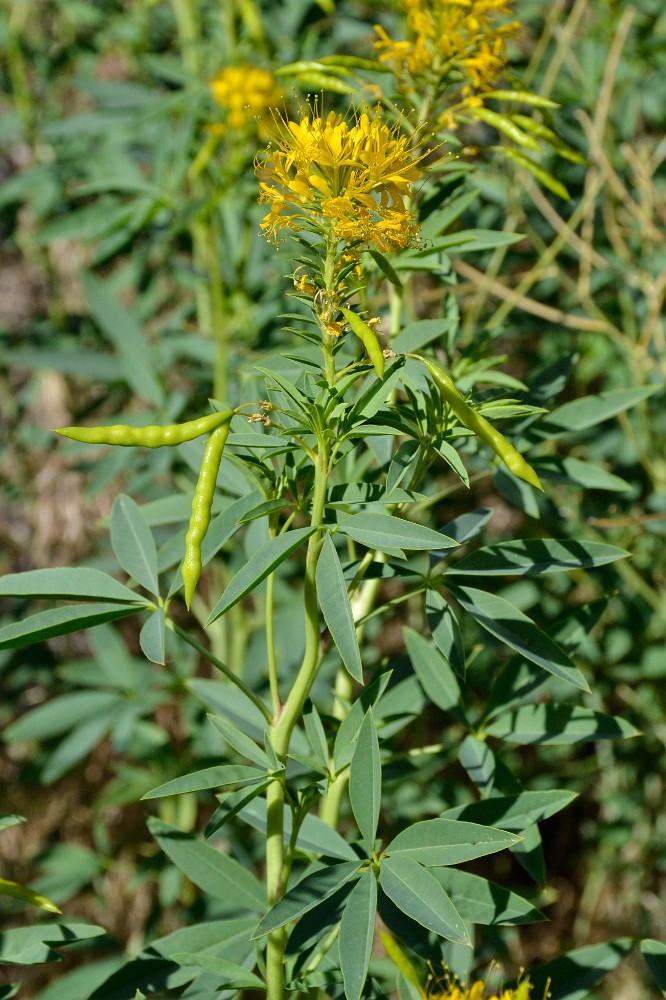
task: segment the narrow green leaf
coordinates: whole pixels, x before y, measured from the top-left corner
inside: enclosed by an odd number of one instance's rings
[[[615,546],[585,541],[534,539],[504,542],[479,549],[459,562],[447,567],[446,575],[460,574],[484,576],[501,575],[532,575],[600,566],[628,557],[628,552]]]
[[[462,483],[469,489],[469,474],[462,459],[454,447],[447,441],[440,441],[435,450],[440,454],[446,463],[451,467]]]
[[[533,995],[537,997],[545,990],[547,982],[550,982],[549,1000],[583,1000],[589,996],[591,991],[606,975],[617,967],[633,949],[635,943],[629,938],[622,938],[613,941],[582,948],[567,952],[556,959],[530,969],[530,979],[533,985]]]
[[[397,856],[383,859],[380,868],[380,884],[385,893],[401,911],[422,925],[442,937],[463,944],[471,944],[468,930],[463,920],[443,888],[431,873],[410,857],[404,856]]]
[[[440,867],[432,870],[433,875],[449,895],[456,908],[466,922],[485,926],[496,925],[517,925],[544,921],[548,919],[526,899],[518,894],[476,875],[450,867]]]
[[[26,822],[26,818],[17,814],[7,814],[0,816],[0,832],[12,827],[21,823]],[[7,729],[4,734],[7,739]]]
[[[658,941],[654,939],[646,939],[641,942],[640,949],[643,956],[655,980],[665,997],[666,997],[666,943]]]
[[[88,272],[83,277],[83,286],[92,317],[110,342],[116,349],[125,379],[136,395],[160,408],[164,400],[164,393],[155,373],[156,367],[152,348],[134,314],[119,302],[105,284]]]
[[[611,473],[604,469],[571,456],[555,456],[551,455],[541,457],[534,460],[533,465],[540,478],[558,483],[580,486],[587,489],[600,489],[615,492],[632,492],[633,487],[630,483],[618,476]]]
[[[12,928],[4,931],[0,937],[0,963],[30,965],[56,961],[60,958],[56,950],[79,941],[103,936],[106,932],[104,928],[79,921],[62,920],[57,922],[39,924],[29,927]]]
[[[49,784],[57,780],[90,753],[112,729],[123,709],[122,699],[118,699],[118,704],[87,719],[71,731],[68,735],[48,757],[41,775],[42,784]]]
[[[494,230],[476,229],[467,229],[458,231],[437,239],[432,247],[426,249],[425,255],[444,252],[456,255],[467,252],[476,252],[508,246],[525,238],[519,233],[503,232]]]
[[[49,899],[45,896],[28,887],[0,878],[0,895],[11,897],[35,906],[45,911],[53,913],[61,913],[60,909]]]
[[[387,279],[398,289],[402,290],[402,284],[394,269],[386,257],[378,251],[373,249],[369,249],[370,254]]]
[[[149,616],[141,629],[139,637],[139,644],[146,658],[155,663],[163,665],[165,661],[165,616],[164,607],[158,607]]]
[[[356,861],[332,865],[306,876],[283,896],[278,902],[261,920],[253,936],[257,938],[284,925],[308,912],[355,878],[359,870],[360,862]]]
[[[261,494],[257,491],[253,491],[235,501],[212,520],[202,544],[201,560],[203,568],[208,564],[238,529],[244,514],[257,504],[261,499]],[[174,596],[183,587],[182,572],[182,566],[179,566],[169,590],[169,597]],[[189,519],[191,512],[191,496],[188,500],[187,514],[185,519]],[[170,566],[178,560],[174,559]]]
[[[492,789],[495,772],[495,758],[492,751],[485,742],[472,735],[468,734],[459,746],[458,759],[478,789],[483,799],[487,797]]]
[[[404,354],[416,351],[435,340],[441,341],[448,332],[452,322],[448,317],[439,319],[421,320],[409,324],[402,329],[391,343],[392,348],[399,354]]]
[[[385,853],[389,857],[405,856],[431,867],[457,864],[503,850],[514,845],[520,838],[502,829],[496,829],[489,825],[479,825],[485,821],[458,822],[452,814],[456,810],[449,810],[443,815],[447,818],[437,818],[414,823],[396,836],[387,847]],[[473,804],[481,807],[486,802]],[[470,807],[461,807],[461,813]]]
[[[323,855],[347,861],[358,859],[355,851],[334,828],[311,812],[305,818],[300,826],[295,845],[299,850],[318,855]],[[265,834],[267,827],[267,809],[266,800],[262,798],[254,801],[240,810],[239,814],[241,818],[255,829]],[[285,844],[289,843],[292,831],[292,812],[286,811],[284,817],[283,833]]]
[[[143,795],[141,799],[155,799],[171,795],[184,794],[206,789],[227,787],[232,785],[241,787],[254,784],[265,780],[265,772],[245,765],[219,765],[200,770],[169,781],[151,790]]]
[[[627,739],[639,735],[639,731],[630,723],[619,717],[615,717],[580,706],[539,704],[523,706],[515,711],[497,716],[485,729],[487,734],[514,744],[525,745],[529,744],[554,745],[573,744],[590,740],[594,741],[606,739]]]
[[[79,691],[53,698],[31,710],[4,729],[3,738],[8,742],[47,739],[69,731],[79,724],[112,707],[123,705],[122,696],[117,692],[97,690],[93,691]],[[14,822],[24,822],[24,818],[14,818]],[[7,823],[8,826],[13,825],[12,821]],[[0,824],[0,830],[5,828]]]
[[[664,389],[663,385],[653,384],[638,388],[607,391],[594,395],[589,395],[566,403],[546,415],[535,428],[539,436],[556,436],[564,432],[578,432],[597,425],[629,409]]]
[[[345,667],[353,678],[363,684],[363,672],[353,616],[343,572],[337,552],[331,537],[327,532],[320,552],[316,572],[316,586],[319,603],[325,620]]]
[[[346,1000],[360,1000],[367,975],[374,937],[377,903],[377,883],[374,871],[369,867],[354,886],[349,896],[341,919],[339,937],[340,964],[345,987]]]
[[[381,765],[378,739],[371,708],[369,708],[360,729],[350,768],[349,791],[352,810],[368,855],[373,854],[381,800]]]
[[[0,628],[0,649],[9,648],[17,648],[58,636],[92,627],[99,624],[123,618],[136,613],[142,608],[136,604],[126,605],[115,604],[96,604],[91,607],[75,606],[68,606],[37,613],[22,620]]]
[[[210,625],[223,614],[249,593],[294,552],[318,529],[314,526],[291,530],[270,540],[258,549],[230,582],[211,614],[206,624]]]
[[[526,658],[554,675],[580,689],[589,692],[589,687],[584,677],[565,652],[526,615],[503,598],[474,588],[462,587],[451,587],[451,591],[459,602],[477,621],[486,630]]]
[[[461,693],[455,674],[448,661],[436,647],[434,643],[412,629],[404,627],[404,635],[408,654],[420,683],[427,697],[437,706],[465,725],[466,719],[461,700]]]
[[[174,961],[181,965],[200,968],[212,973],[220,980],[219,989],[247,989],[266,991],[266,984],[259,977],[242,966],[228,960],[214,956],[200,953],[176,952],[170,956]]]
[[[213,726],[236,751],[253,762],[266,771],[270,770],[271,765],[267,756],[263,749],[256,744],[253,740],[229,721],[219,716],[208,714],[207,718]]]
[[[427,623],[436,645],[458,676],[464,679],[466,672],[466,666],[464,644],[457,619],[450,604],[438,591],[430,589],[426,592],[425,606]]]
[[[413,440],[409,440],[401,443],[393,456],[387,475],[386,482],[386,490],[387,494],[391,493],[403,480],[408,473],[413,473],[418,457],[420,450],[419,442]]]
[[[504,796],[494,796],[485,800],[451,808],[445,811],[442,816],[448,819],[460,819],[470,823],[501,824],[503,828],[520,831],[526,826],[539,822],[553,815],[569,805],[578,795],[574,792],[557,790],[525,792],[516,795]]]
[[[145,599],[107,574],[95,569],[86,567],[64,568],[42,569],[7,575],[0,577],[0,596],[56,600],[60,599],[86,601],[119,602],[127,604],[132,602],[145,603]]]
[[[145,521],[138,505],[128,496],[121,494],[114,501],[111,517],[111,543],[118,562],[125,571],[142,586],[155,595],[159,594],[159,590],[156,547],[150,529]]]
[[[304,715],[304,723],[307,737],[311,748],[315,756],[323,766],[328,767],[329,761],[328,743],[326,738],[326,734],[318,712],[313,704],[311,711]]]
[[[212,896],[223,901],[228,905],[260,913],[265,905],[264,889],[251,872],[244,868],[239,862],[200,840],[169,825],[154,817],[148,817],[148,827],[164,852],[176,866],[196,885]]]
[[[465,191],[461,194],[457,193],[446,200],[442,206],[426,216],[422,226],[422,238],[426,240],[435,239],[465,212],[479,197],[481,191],[474,189]]]
[[[303,413],[309,416],[310,410],[310,403],[295,386],[292,382],[284,378],[275,371],[257,366],[255,370],[259,372],[282,391]]]
[[[452,539],[428,527],[389,515],[370,513],[361,513],[350,515],[338,512],[338,527],[341,532],[369,548],[381,550],[385,547],[418,550],[433,550],[454,547],[458,544]]]

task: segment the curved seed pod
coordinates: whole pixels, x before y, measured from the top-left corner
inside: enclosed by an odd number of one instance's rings
[[[480,414],[469,406],[449,376],[434,362],[419,355],[411,355],[423,363],[428,370],[444,399],[461,423],[489,445],[510,470],[515,475],[541,490],[543,489],[537,474],[511,443]]]
[[[97,427],[65,427],[56,429],[55,433],[68,438],[85,443],[154,448],[165,446],[173,446],[196,438],[217,428],[229,420],[234,412],[230,410],[215,412],[185,423],[164,425],[151,425],[140,427],[120,424]]]
[[[379,378],[384,378],[385,363],[382,349],[376,334],[367,323],[364,322],[358,315],[348,308],[341,307],[341,311],[353,332],[362,342]]]
[[[185,554],[181,571],[184,584],[185,601],[189,609],[195,589],[202,571],[201,546],[210,523],[212,505],[217,477],[224,448],[230,428],[230,416],[226,422],[212,433],[207,443],[193,499],[191,516],[185,542]]]

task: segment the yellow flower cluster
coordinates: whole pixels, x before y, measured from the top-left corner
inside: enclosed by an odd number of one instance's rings
[[[272,108],[278,107],[282,100],[282,95],[271,72],[248,64],[223,68],[213,79],[210,84],[213,97],[225,112],[224,122],[213,124],[210,130],[214,134],[223,135],[229,130],[239,132],[251,127],[255,128],[264,124]]]
[[[530,1000],[532,987],[529,979],[522,979],[516,988],[503,988],[489,996],[486,993],[487,981],[478,979],[471,987],[463,987],[457,984],[449,974],[445,983],[434,983],[424,995],[429,1000]],[[546,987],[546,997],[548,992]]]
[[[322,233],[327,239],[371,245],[384,252],[402,248],[413,242],[419,226],[406,204],[412,184],[420,175],[418,158],[414,158],[408,138],[376,118],[363,114],[351,125],[333,111],[322,118],[315,107],[313,114],[302,116],[299,122],[278,118],[272,134],[274,144],[256,164],[261,188],[260,202],[269,204],[270,208],[262,223],[266,235],[277,242],[281,231],[288,228],[295,232],[305,227]]]
[[[503,70],[506,58],[506,38],[519,30],[517,22],[498,24],[497,19],[510,13],[511,0],[401,0],[412,37],[401,41],[393,40],[380,25],[375,27],[379,37],[374,43],[381,61],[391,65],[397,74],[409,73],[412,77],[431,72],[443,78],[452,68],[462,69],[468,78],[470,86],[477,90],[489,89]]]

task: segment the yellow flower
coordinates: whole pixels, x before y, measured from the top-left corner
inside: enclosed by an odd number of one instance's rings
[[[385,252],[412,244],[417,232],[417,223],[406,204],[412,185],[420,176],[419,159],[413,157],[408,138],[376,118],[372,119],[364,113],[351,125],[333,111],[325,117],[318,115],[316,106],[312,115],[303,115],[298,122],[277,117],[271,137],[274,143],[258,161],[256,167],[261,189],[260,202],[270,205],[261,227],[268,237],[276,241],[281,230],[288,228],[296,232],[305,226],[339,241],[370,244]]]
[[[213,97],[225,113],[224,122],[212,125],[210,131],[216,134],[224,134],[229,130],[237,132],[245,130],[249,127],[262,129],[271,109],[276,107],[281,103],[282,95],[271,72],[248,64],[223,68],[213,79],[210,84]]]
[[[433,977],[425,989],[419,989],[425,1000],[485,1000],[530,1000],[532,988],[529,978],[521,978],[515,989],[504,988],[488,996],[486,992],[488,984],[486,980],[477,980],[473,985],[464,987],[459,984],[450,972],[446,971],[443,979]],[[544,996],[544,1000],[548,997],[548,984]]]
[[[375,27],[378,37],[373,43],[381,61],[390,65],[399,76],[407,73],[413,77],[428,73],[443,79],[453,69],[462,70],[476,90],[489,90],[504,68],[506,59],[506,39],[520,28],[516,22],[498,23],[498,19],[510,13],[511,0],[401,0],[411,38],[401,40],[393,40],[380,25]]]

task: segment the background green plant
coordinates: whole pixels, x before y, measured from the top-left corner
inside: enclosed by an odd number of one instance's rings
[[[453,229],[498,229],[527,235],[468,258],[462,245],[442,260],[436,278],[417,279],[405,304],[410,320],[432,323],[407,337],[445,337],[456,358],[457,385],[469,390],[480,377],[480,358],[511,356],[511,375],[531,385],[530,401],[549,408],[590,392],[617,394],[565,410],[538,469],[549,489],[546,504],[498,469],[490,485],[486,458],[466,457],[474,479],[473,499],[454,489],[445,466],[436,464],[431,481],[441,503],[422,508],[438,527],[475,507],[495,507],[495,518],[461,522],[482,546],[511,537],[584,539],[629,548],[634,558],[594,573],[499,582],[502,595],[563,642],[581,642],[576,661],[594,681],[588,708],[610,710],[632,721],[645,735],[626,743],[594,742],[591,751],[510,746],[502,758],[533,795],[561,786],[584,794],[571,809],[544,825],[550,871],[557,871],[550,929],[486,929],[478,954],[533,965],[571,947],[628,935],[658,937],[663,923],[658,856],[663,792],[663,477],[662,350],[660,116],[663,17],[657,4],[620,5],[556,3],[544,25],[542,5],[520,4],[531,33],[512,53],[520,77],[561,104],[557,126],[591,163],[552,166],[572,194],[571,204],[544,198],[537,185],[493,159],[443,185]],[[110,516],[111,497],[124,487],[141,502],[141,520],[153,530],[161,572],[179,562],[200,451],[195,442],[173,454],[122,451],[95,458],[75,445],[63,453],[88,478],[85,498],[43,428],[130,413],[137,424],[198,416],[211,392],[233,403],[253,397],[252,362],[260,349],[265,366],[289,379],[295,371],[284,359],[282,280],[290,264],[254,235],[260,218],[250,166],[257,142],[209,158],[203,177],[187,174],[205,139],[203,124],[216,119],[206,82],[222,64],[260,54],[270,66],[352,49],[364,56],[376,12],[340,5],[336,11],[285,3],[281,19],[252,20],[253,6],[197,5],[201,23],[188,22],[177,4],[4,6],[5,87],[14,108],[2,123],[7,178],[0,193],[8,272],[24,291],[8,310],[2,418],[6,428],[7,571],[77,560],[115,572],[105,532],[82,533],[80,516]],[[160,631],[135,629],[130,618],[124,625],[101,624],[90,632],[2,656],[10,750],[5,772],[14,789],[9,809],[27,813],[25,841],[9,830],[8,874],[106,929],[130,954],[179,927],[224,918],[224,905],[194,889],[151,843],[136,799],[165,780],[218,763],[223,741],[201,719],[205,707],[247,727],[247,717],[192,649],[173,637],[164,671],[147,665],[138,648],[160,660]],[[397,623],[407,626],[407,660],[400,633],[380,635],[372,618],[365,634],[378,659],[388,657],[396,678],[377,706],[392,726],[383,828],[467,801],[455,750],[464,730],[450,689],[435,693],[418,669],[421,622],[413,608]],[[217,541],[226,558],[216,563],[193,610],[202,622],[220,590],[263,541],[258,520],[224,549],[226,532],[243,511],[248,486],[237,466],[225,462]],[[206,632],[212,654],[255,687],[262,673],[262,607],[237,605]],[[476,721],[487,696],[486,671],[500,649],[486,644],[471,617],[464,618],[464,646],[472,655],[464,710]],[[294,665],[298,654],[292,572],[276,580],[276,644],[283,663]],[[210,817],[209,793],[160,799],[160,821],[190,833]],[[106,943],[66,987],[86,997],[123,963],[117,947]],[[420,710],[423,689],[445,714],[427,709],[421,732],[427,744],[453,747],[416,770],[403,731]],[[147,953],[125,975],[127,996],[154,972],[176,990],[191,972]],[[653,996],[638,961],[621,967],[608,989]],[[131,576],[121,530],[137,513],[129,498],[114,508],[116,556]],[[500,855],[500,869],[481,871],[530,894],[531,884]],[[235,838],[240,862],[255,863],[260,841]],[[185,936],[153,948],[163,957],[195,948]],[[462,763],[478,780],[477,743],[469,736]],[[483,372],[490,418],[496,390],[508,384]],[[56,797],[38,790],[55,782],[71,816],[58,811]],[[583,605],[573,634],[559,631],[567,614]],[[424,412],[417,432],[430,437],[437,413]],[[288,86],[306,94],[314,84],[294,73]],[[56,957],[38,941],[29,961]],[[387,600],[401,596],[397,582],[383,584]],[[227,925],[230,961],[240,947]],[[326,714],[326,687],[312,697]],[[17,959],[17,938],[9,939],[8,960]],[[25,925],[24,915],[9,912],[10,925]],[[7,619],[26,609],[6,604]],[[41,824],[32,810],[41,793]],[[219,288],[204,278],[221,272]]]

